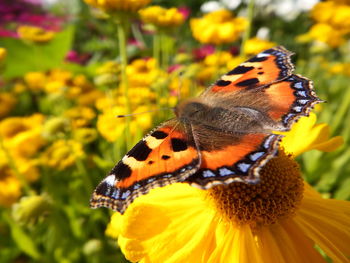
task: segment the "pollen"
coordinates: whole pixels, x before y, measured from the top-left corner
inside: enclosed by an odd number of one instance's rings
[[[254,185],[238,182],[232,183],[226,186],[224,185],[216,186],[208,190],[208,197],[212,200],[216,210],[224,219],[239,225],[245,224],[249,224],[254,227],[260,225],[270,225],[275,223],[281,219],[292,217],[299,206],[303,196],[303,181],[300,173],[298,164],[289,156],[288,156],[281,150],[278,156],[270,160],[260,171],[260,182]]]

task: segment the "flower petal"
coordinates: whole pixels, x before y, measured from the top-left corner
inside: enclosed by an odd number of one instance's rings
[[[286,135],[282,140],[281,145],[285,150],[286,152],[291,153],[295,156],[297,156],[304,152],[315,149],[328,152],[333,151],[343,144],[343,139],[339,136],[334,137],[330,139],[330,129],[328,125],[324,123],[319,124],[315,125],[317,118],[314,113],[310,113],[309,117],[303,117],[299,119],[297,123],[295,123],[290,131],[286,133],[277,133]]]
[[[209,208],[202,191],[185,184],[178,183],[165,187],[152,190],[150,194],[139,197],[137,201],[130,205],[126,213],[122,216],[121,229],[121,235],[119,238],[119,244],[123,252],[129,260],[136,261],[142,260],[147,262],[147,258],[151,258],[153,262],[191,262],[195,262],[203,258],[203,263],[208,258],[215,245],[215,227],[218,223],[214,220],[215,210]]]
[[[345,201],[327,199],[323,199],[313,193],[310,194],[306,187],[304,199],[295,219],[296,222],[299,226],[315,243],[319,245],[322,250],[336,262],[348,262],[348,257],[350,254],[350,248],[348,244],[350,244],[350,228],[348,218],[350,214],[350,203]]]

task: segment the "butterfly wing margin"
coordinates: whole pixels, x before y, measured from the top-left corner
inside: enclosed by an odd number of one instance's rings
[[[118,164],[114,167],[110,173],[96,188],[90,201],[91,208],[106,207],[118,211],[123,214],[128,206],[132,203],[134,199],[141,195],[148,193],[151,189],[164,186],[172,183],[184,181],[189,176],[197,171],[200,165],[200,157],[192,137],[191,131],[179,123],[175,120],[170,120],[155,129],[146,136],[128,152]]]
[[[313,89],[313,85],[312,81],[300,75],[293,74],[282,81],[270,85],[261,91],[267,96],[266,100],[269,104],[269,110],[265,113],[274,121],[282,124],[284,128],[282,131],[289,131],[293,123],[303,116],[308,116],[312,108],[317,104],[323,102],[316,94]]]

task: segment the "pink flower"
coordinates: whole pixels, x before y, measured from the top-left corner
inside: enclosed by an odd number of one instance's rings
[[[189,16],[190,14],[190,9],[188,7],[184,6],[180,7],[179,6],[178,10],[184,17],[186,20]]]
[[[202,60],[207,56],[214,53],[215,51],[215,47],[212,45],[204,45],[199,48],[193,50],[192,53],[194,57],[195,60]]]

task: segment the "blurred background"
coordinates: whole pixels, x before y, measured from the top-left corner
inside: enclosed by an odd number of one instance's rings
[[[330,154],[312,150],[298,157],[305,179],[327,198],[350,199],[350,150],[349,146],[350,124],[350,0],[321,1],[223,0],[219,1],[111,0],[100,1],[91,0],[0,0],[0,262],[127,262],[119,250],[116,240],[118,234],[107,225],[113,212],[104,208],[93,210],[89,208],[89,199],[95,187],[123,155],[146,133],[162,121],[173,116],[171,111],[153,111],[161,108],[174,106],[179,99],[197,95],[219,77],[249,57],[273,46],[282,45],[297,54],[293,57],[297,73],[312,79],[319,97],[327,102],[315,108],[318,124],[318,129],[328,136],[343,136],[344,145]],[[151,112],[124,118],[116,118],[121,114],[146,112]]]

